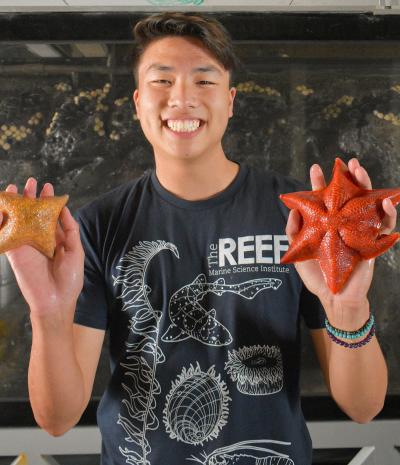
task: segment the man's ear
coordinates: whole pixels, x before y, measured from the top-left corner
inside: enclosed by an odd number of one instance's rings
[[[139,106],[140,108],[139,101],[139,93],[138,89],[135,89],[132,96],[132,99],[134,103],[136,111],[137,118],[140,119],[140,111]]]
[[[230,95],[229,100],[230,98],[229,107],[229,117],[232,117],[233,115],[233,105],[234,101],[237,91],[238,90],[234,87],[232,87],[229,91]]]

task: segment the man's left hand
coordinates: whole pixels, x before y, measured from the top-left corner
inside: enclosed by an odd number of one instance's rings
[[[326,311],[329,320],[333,325],[337,320],[339,324],[346,324],[350,327],[362,324],[368,316],[369,307],[367,298],[367,294],[371,284],[374,267],[374,259],[359,261],[342,290],[334,295],[327,285],[319,264],[318,260],[309,260],[295,263],[296,269],[308,289],[319,297]],[[364,189],[372,189],[371,180],[366,170],[362,167],[357,159],[353,158],[348,163],[348,168],[353,178],[354,182]],[[396,226],[397,212],[390,199],[384,199],[382,205],[385,212],[381,227],[380,234],[390,234]],[[301,222],[300,213],[296,210],[291,210],[286,227],[286,232],[290,244],[299,230]],[[322,169],[317,163],[310,168],[310,177],[312,189],[317,190],[325,188],[326,184]]]

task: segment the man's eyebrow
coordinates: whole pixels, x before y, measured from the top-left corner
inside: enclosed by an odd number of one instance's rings
[[[212,65],[205,65],[207,66],[202,66],[196,67],[192,69],[192,73],[201,72],[213,72],[218,74],[222,74],[220,70],[216,67]],[[174,67],[166,65],[159,63],[153,63],[146,69],[146,73],[154,69],[160,71],[174,71],[175,69]]]
[[[212,65],[208,65],[206,66],[202,66],[192,69],[193,72],[214,72],[220,74],[222,74],[220,70],[216,67]]]

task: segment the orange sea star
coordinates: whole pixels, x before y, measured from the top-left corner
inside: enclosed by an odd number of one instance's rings
[[[331,182],[323,189],[290,193],[280,195],[281,199],[288,208],[298,210],[302,218],[301,228],[294,238],[287,251],[281,259],[281,263],[289,263],[311,259],[318,259],[322,271],[329,287],[333,293],[340,292],[358,262],[362,259],[369,259],[380,255],[392,246],[400,237],[400,233],[394,233],[387,235],[381,235],[380,231],[385,213],[382,206],[382,201],[386,198],[390,198],[395,207],[400,201],[400,188],[386,189],[364,189],[355,184],[347,166],[340,158],[336,158]]]
[[[12,249],[24,245],[31,245],[50,258],[53,257],[56,244],[55,232],[56,232],[57,221],[61,210],[68,200],[68,195],[36,198],[36,199],[25,197],[16,193],[4,192],[0,192],[0,210],[3,214],[3,221],[0,230],[0,254]]]

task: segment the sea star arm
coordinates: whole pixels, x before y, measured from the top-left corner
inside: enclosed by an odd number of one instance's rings
[[[360,254],[346,245],[340,237],[338,231],[334,229],[329,229],[321,243],[319,251],[319,261],[321,269],[329,288],[335,293],[339,292],[345,284],[357,263],[361,260]]]
[[[364,259],[369,259],[374,258],[382,254],[391,247],[398,241],[400,237],[400,233],[395,233],[388,235],[383,235],[374,241],[369,247],[364,247],[360,252],[359,250],[360,256]]]
[[[388,235],[380,235],[382,225],[382,221],[385,215],[382,205],[382,200],[389,197],[395,206],[400,200],[400,189],[378,189],[364,192],[362,197],[357,197],[350,200],[343,208],[340,212],[342,223],[339,227],[339,234],[347,246],[358,251],[363,259],[368,259],[373,258],[383,253],[393,245],[398,239],[400,235],[396,233]]]
[[[281,263],[290,263],[296,261],[302,261],[317,258],[316,252],[319,245],[324,236],[325,231],[322,225],[326,216],[326,210],[323,203],[319,197],[317,192],[313,191],[303,191],[294,193],[282,194],[280,197],[285,204],[289,208],[298,210],[301,217],[301,226],[299,231],[292,242],[289,249],[281,259]]]
[[[320,244],[324,236],[325,232],[320,230],[316,225],[312,226],[308,225],[307,227],[303,227],[295,237],[292,242],[288,251],[283,256],[281,259],[281,263],[285,264],[297,261],[301,261],[318,258],[318,244]]]
[[[333,212],[337,211],[349,200],[355,196],[359,195],[363,190],[363,189],[354,183],[352,176],[347,166],[340,158],[336,158],[335,161],[332,179],[328,186],[320,190],[320,195],[328,211]]]
[[[280,199],[284,202],[287,207],[291,209],[297,209],[301,213],[302,217],[307,219],[311,219],[322,214],[326,215],[326,209],[322,199],[318,191],[298,191],[300,192],[295,192],[283,194],[280,195]]]

